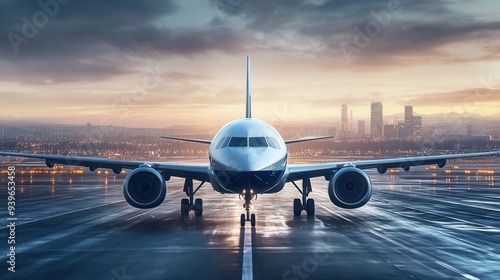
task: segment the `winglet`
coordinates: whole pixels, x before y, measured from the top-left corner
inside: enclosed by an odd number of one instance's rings
[[[251,57],[247,56],[247,67],[246,72],[247,70],[246,85],[246,118],[252,118],[251,115],[251,100],[250,81],[250,58]]]

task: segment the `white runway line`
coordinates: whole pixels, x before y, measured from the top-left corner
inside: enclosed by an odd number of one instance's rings
[[[139,214],[127,219],[127,221],[129,221],[136,218],[146,214],[156,209],[154,208],[152,209],[151,209],[143,213]]]
[[[479,280],[479,278],[477,278],[471,275],[467,274],[448,264],[444,263],[440,261],[436,261],[436,263],[450,270],[455,272],[455,273],[459,274],[465,278],[467,279],[474,280]]]
[[[253,267],[252,246],[252,238],[251,227],[246,226],[245,231],[244,237],[243,258],[242,279],[243,280],[252,280],[253,278]]]

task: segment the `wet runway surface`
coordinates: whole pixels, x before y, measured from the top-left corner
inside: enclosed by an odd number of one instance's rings
[[[204,200],[204,216],[182,218],[180,214],[180,200],[186,196],[182,191],[183,180],[174,178],[168,182],[167,198],[160,207],[150,210],[135,209],[126,203],[122,194],[123,175],[116,176],[102,173],[40,175],[16,174],[16,217],[16,273],[7,271],[8,231],[4,225],[0,231],[1,279],[242,279],[242,275],[258,279],[500,279],[500,164],[482,164],[452,163],[459,166],[456,170],[449,166],[436,170],[419,167],[407,172],[380,174],[369,170],[374,187],[371,201],[364,207],[353,210],[341,209],[333,205],[328,198],[327,183],[323,178],[312,179],[313,191],[310,197],[316,199],[316,217],[307,217],[304,212],[298,219],[292,215],[292,199],[301,197],[299,192],[289,183],[281,193],[261,196],[254,203],[258,226],[241,228],[239,219],[243,202],[233,195],[222,195],[213,191],[209,185],[205,185],[195,196]],[[7,226],[6,175],[0,179],[1,191],[2,222]],[[490,174],[485,170],[494,170],[496,174]]]

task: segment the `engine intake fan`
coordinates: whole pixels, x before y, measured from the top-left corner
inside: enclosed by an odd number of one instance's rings
[[[371,199],[372,187],[371,180],[367,174],[358,168],[352,166],[350,167],[345,167],[337,171],[330,181],[328,191],[330,199],[335,205],[342,208],[351,209],[358,208],[366,204]]]

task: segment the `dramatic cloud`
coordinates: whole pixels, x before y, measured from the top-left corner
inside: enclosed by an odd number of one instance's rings
[[[143,84],[151,69],[158,68],[161,82],[147,90],[147,98],[135,101],[130,114],[139,117],[148,116],[147,125],[153,121],[155,112],[164,112],[163,120],[197,122],[209,115],[222,119],[238,116],[244,93],[244,57],[249,54],[255,62],[252,75],[255,104],[261,105],[255,110],[265,118],[274,118],[273,108],[286,108],[298,118],[339,114],[339,105],[345,103],[355,110],[355,115],[369,115],[369,102],[382,101],[397,112],[407,102],[426,108],[433,106],[450,106],[450,100],[465,99],[473,95],[477,85],[477,77],[497,74],[500,50],[500,4],[490,0],[464,1],[434,0],[238,0],[139,0],[34,0],[0,0],[0,79],[2,100],[14,105],[3,112],[1,116],[36,118],[56,112],[79,122],[102,115],[113,118],[112,107],[127,107],[131,93]],[[489,108],[480,111],[486,115],[498,108],[497,89],[489,97],[476,103]],[[409,93],[404,90],[410,88],[419,90]]]
[[[486,88],[482,87],[448,92],[439,92],[427,93],[410,99],[410,103],[416,106],[441,106],[445,107],[450,106],[454,106],[457,108],[466,108],[468,107],[476,109],[476,107],[486,104],[491,104],[495,103],[500,104],[500,88]]]
[[[162,24],[163,20],[176,12],[176,6],[173,1],[156,1],[152,0],[140,1],[129,0],[97,1],[85,1],[73,0],[64,5],[54,0],[40,1],[51,5],[40,5],[35,1],[1,1],[3,7],[0,11],[0,34],[6,34],[0,45],[0,60],[10,72],[6,78],[35,82],[103,79],[109,76],[126,74],[137,61],[135,58],[163,55],[186,55],[201,54],[216,50],[230,51],[240,47],[238,34],[227,27],[195,28],[171,28]],[[27,74],[33,77],[26,79]]]
[[[484,20],[476,18],[463,11],[457,10],[447,1],[376,0],[372,1],[355,0],[307,1],[272,1],[259,0],[255,1],[246,1],[232,13],[245,19],[246,28],[265,34],[260,47],[267,47],[272,50],[278,48],[282,51],[294,51],[299,50],[321,58],[353,65],[376,68],[384,61],[386,65],[415,63],[422,59],[431,59],[435,62],[448,62],[460,59],[448,53],[448,48],[465,43],[485,44],[481,49],[484,53],[481,59],[489,60],[498,53],[490,47],[500,45],[498,38],[500,34],[500,18]],[[269,40],[269,36],[274,36],[277,40]]]

